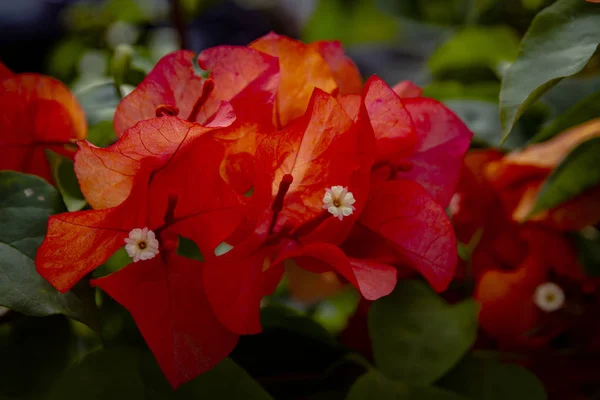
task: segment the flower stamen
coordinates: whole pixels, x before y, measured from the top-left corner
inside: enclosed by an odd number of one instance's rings
[[[124,239],[125,243],[126,243],[125,248],[129,256],[132,257],[134,262],[151,259],[159,253],[159,243],[156,238],[155,233],[147,228],[139,229],[141,228],[136,228],[129,233],[129,237]]]
[[[348,187],[338,186],[334,186],[326,189],[326,192],[323,198],[323,209],[325,209],[340,220],[352,214],[355,209],[353,205],[356,201],[352,193],[348,191]]]

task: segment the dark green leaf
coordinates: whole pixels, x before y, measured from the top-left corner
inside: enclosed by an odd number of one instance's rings
[[[26,317],[20,318],[8,324],[3,324],[0,328],[0,380],[0,394],[12,399],[45,399],[44,393],[70,361],[72,348],[75,339],[68,319],[62,316],[53,316],[45,318],[32,318]]]
[[[588,276],[596,277],[600,276],[600,233],[596,228],[588,227],[582,230],[580,235],[576,235],[574,238],[576,245],[579,251],[579,259],[582,266]]]
[[[28,315],[37,316],[45,316],[55,314],[63,314],[92,326],[95,318],[95,305],[83,301],[72,292],[61,294],[48,283],[37,273],[34,261],[37,250],[45,235],[47,222],[50,215],[62,210],[60,197],[54,188],[40,178],[10,171],[0,171],[0,243],[0,304]]]
[[[553,171],[544,183],[533,208],[529,215],[534,215],[539,212],[553,208],[577,196],[586,190],[596,186],[600,183],[600,163],[597,162],[600,155],[600,137],[596,137],[588,140],[582,143],[573,150],[565,158]]]
[[[179,246],[178,244],[177,254],[194,260],[203,262],[204,258],[195,242],[193,240],[186,238],[182,236],[179,236]]]
[[[373,350],[376,366],[389,378],[421,385],[429,384],[438,379],[458,362],[475,341],[477,330],[477,318],[478,306],[474,301],[469,299],[454,305],[449,305],[430,289],[425,283],[418,281],[404,281],[399,283],[392,294],[375,302],[369,311],[369,330],[373,345]]]
[[[519,38],[515,32],[509,28],[502,27],[467,27],[457,33],[435,51],[428,61],[428,65],[434,75],[439,75],[446,71],[476,67],[488,68],[501,77],[504,67],[515,59],[519,46]]]
[[[84,208],[87,204],[86,200],[81,192],[74,169],[74,162],[70,159],[54,152],[50,150],[46,150],[46,154],[51,167],[53,179],[61,194],[64,203],[68,211],[78,211]]]
[[[587,75],[579,74],[562,80],[555,86],[543,95],[540,99],[540,103],[544,103],[551,112],[552,118],[556,118],[567,111],[576,104],[582,101],[587,97],[592,95],[600,91],[600,76],[596,75]]]
[[[272,398],[256,381],[249,376],[247,372],[240,367],[234,362],[229,359],[225,359],[213,369],[202,375],[190,382],[183,385],[176,393],[175,400],[183,400],[228,399],[271,400]]]
[[[152,355],[148,352],[132,348],[116,347],[91,353],[79,363],[72,366],[66,370],[51,389],[46,399],[51,400],[68,400],[72,399],[103,400],[109,398],[133,400],[159,399],[164,400],[225,399],[235,399],[268,400],[273,399],[247,373],[231,360],[225,359],[214,368],[193,380],[184,384],[176,391],[169,386]]]
[[[369,400],[373,399],[382,400],[467,400],[465,397],[445,390],[430,386],[414,386],[404,383],[397,382],[389,380],[377,371],[373,370],[358,378],[350,390],[346,400]]]
[[[446,106],[456,113],[475,135],[475,140],[482,141],[491,146],[497,146],[499,143],[499,134],[501,131],[501,126],[498,117],[498,105],[494,102],[490,102],[474,100],[447,100],[445,103]]]
[[[547,140],[567,129],[585,122],[594,118],[600,117],[600,91],[585,98],[570,108],[547,125],[536,135],[531,139],[530,144]]]
[[[314,338],[337,347],[338,344],[327,330],[310,318],[298,311],[281,305],[270,305],[261,309],[261,324],[264,330],[285,330]]]
[[[69,367],[54,384],[45,398],[49,400],[68,400],[75,399],[98,400],[110,399],[145,400],[145,386],[140,371],[141,350],[126,348],[114,348],[109,350],[100,350],[89,354],[80,362]]]
[[[464,359],[438,383],[442,386],[461,394],[473,400],[543,400],[547,398],[542,384],[532,373],[520,366],[509,364],[501,364],[494,360],[470,356]]]
[[[500,114],[503,127],[503,137],[506,138],[510,133],[516,121],[530,105],[534,103],[542,94],[565,77],[575,74],[583,68],[596,50],[600,41],[600,7],[585,1],[575,0],[559,0],[536,15],[521,45],[521,49],[516,61],[509,67],[505,74],[500,95]]]

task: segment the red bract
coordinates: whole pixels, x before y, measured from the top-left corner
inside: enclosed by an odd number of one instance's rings
[[[374,173],[378,178],[391,179],[402,179],[416,181],[429,191],[433,198],[444,207],[448,205],[457,185],[464,155],[468,149],[472,134],[460,119],[442,104],[432,99],[420,97],[415,87],[396,88],[399,92],[408,97],[401,97],[396,93],[379,78],[373,77],[364,101],[376,136],[377,152]]]
[[[139,121],[156,117],[157,113],[174,114],[191,122],[206,124],[220,107],[223,100],[231,103],[239,118],[239,113],[246,111],[245,115],[252,116],[252,121],[265,119],[269,124],[272,120],[272,102],[278,79],[278,65],[276,59],[248,48],[235,46],[220,46],[203,51],[198,57],[198,64],[209,73],[209,78],[203,78],[196,73],[194,65],[194,53],[190,51],[178,51],[163,57],[142,82],[120,102],[115,113],[114,125],[115,131],[119,136]]]
[[[495,150],[469,152],[465,160],[465,166],[459,188],[450,208],[459,239],[464,243],[477,241],[467,270],[461,275],[461,279],[473,278],[475,282],[475,297],[481,304],[479,319],[482,330],[495,340],[499,347],[507,349],[531,349],[548,345],[551,339],[562,333],[572,325],[575,316],[570,314],[566,307],[559,309],[545,309],[544,298],[536,298],[536,293],[546,287],[553,288],[556,284],[571,307],[579,307],[578,302],[584,290],[594,290],[594,285],[584,275],[578,263],[576,249],[562,233],[541,227],[534,223],[519,225],[513,222],[503,200],[504,194],[495,190],[486,173],[489,165],[501,162],[503,155]]]
[[[235,333],[252,333],[260,330],[259,313],[259,299],[276,285],[282,273],[282,261],[293,257],[301,267],[318,272],[335,270],[352,283],[368,298],[374,299],[390,292],[395,284],[395,269],[387,266],[356,265],[335,245],[343,240],[367,201],[369,176],[372,160],[372,135],[364,110],[354,123],[334,98],[320,90],[315,90],[306,114],[285,129],[270,135],[261,142],[256,154],[257,176],[246,222],[235,236],[235,248],[219,259],[208,263],[204,273],[208,297],[220,321]],[[333,217],[323,206],[326,190],[335,186],[344,186],[356,199],[354,212],[341,220]]]
[[[36,74],[13,74],[0,62],[0,132],[0,170],[5,169],[35,174],[53,183],[50,167],[46,159],[45,150],[48,149],[72,158],[74,151],[67,146],[76,140],[85,138],[87,128],[82,108],[67,87],[53,78]]]
[[[277,59],[249,48],[236,46],[220,46],[203,51],[198,57],[198,65],[209,73],[209,77],[205,79],[197,75],[193,64],[194,54],[189,51],[180,51],[169,54],[162,59],[135,90],[121,101],[115,113],[114,126],[118,136],[139,121],[163,115],[176,115],[189,121],[205,124],[211,122],[223,101],[229,102],[238,118],[228,129],[215,132],[216,139],[226,145],[225,158],[221,167],[221,175],[241,193],[246,192],[251,186],[254,172],[253,157],[257,140],[263,135],[274,131],[273,111],[279,76],[279,68]]]
[[[430,99],[418,98],[401,98],[379,78],[373,76],[365,85],[364,103],[374,132],[376,146],[375,161],[371,176],[373,181],[368,203],[352,233],[342,246],[347,253],[361,262],[402,267],[402,276],[410,275],[404,268],[408,267],[422,274],[436,290],[441,291],[447,287],[453,277],[456,264],[456,241],[451,224],[442,206],[447,204],[454,189],[471,134],[457,117],[440,104]],[[351,114],[356,107],[355,99],[346,96],[344,104]],[[405,85],[416,95],[417,90],[409,85]]]
[[[152,350],[172,386],[176,387],[192,379],[213,367],[230,353],[237,343],[238,336],[225,329],[216,319],[206,299],[202,282],[202,263],[179,256],[171,252],[164,256],[132,264],[104,278],[90,281],[101,288],[130,311],[149,346]]]
[[[174,255],[178,235],[192,239],[207,258],[217,245],[238,225],[244,210],[240,197],[220,178],[219,171],[224,149],[208,134],[229,127],[234,120],[217,116],[220,126],[205,127],[172,117],[156,118],[140,122],[125,132],[117,143],[105,149],[98,148],[84,141],[74,163],[83,191],[93,205],[106,208],[97,210],[60,214],[50,218],[47,235],[37,254],[36,263],[38,272],[62,293],[69,290],[78,280],[108,259],[114,252],[125,245],[125,239],[137,239],[144,228],[154,232],[156,238],[149,236],[137,241],[129,254],[141,257],[141,261],[129,265],[112,275],[94,281],[130,311],[170,382],[175,387],[213,366],[231,351],[237,340],[236,336],[228,332],[218,323],[206,304],[201,280],[193,279],[202,275],[202,264]]]

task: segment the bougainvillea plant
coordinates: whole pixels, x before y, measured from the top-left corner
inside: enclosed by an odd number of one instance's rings
[[[45,49],[0,50],[0,82],[0,399],[151,398],[174,400],[204,398],[360,400],[364,399],[499,400],[598,399],[600,394],[600,104],[598,50],[600,42],[600,5],[594,0],[412,2],[415,7],[398,6],[398,2],[317,0],[311,18],[293,19],[290,2],[265,2],[251,12],[251,25],[237,18],[247,2],[173,2],[148,2],[170,6],[174,30],[164,29],[167,8],[155,15],[140,2],[76,2],[62,13],[66,33],[40,69],[28,61],[47,59]],[[306,41],[268,32],[258,15]],[[161,34],[168,31],[180,39],[166,50]],[[236,35],[258,22],[261,28],[243,39]],[[218,15],[218,24],[189,24],[192,17],[207,22]],[[222,28],[228,34],[213,41],[209,36]],[[33,72],[43,70],[67,83]],[[207,43],[237,43],[207,48]]]
[[[456,266],[456,240],[445,209],[452,194],[472,134],[456,116],[439,102],[421,96],[420,90],[405,82],[393,89],[375,76],[362,85],[359,73],[337,42],[319,42],[309,45],[272,33],[245,47],[224,46],[204,50],[197,59],[200,68],[208,71],[206,78],[196,74],[192,52],[182,51],[167,55],[117,107],[113,124],[119,140],[105,149],[80,140],[75,157],[75,170],[83,195],[93,209],[51,216],[47,235],[35,258],[38,272],[57,289],[64,293],[123,246],[133,262],[111,275],[91,281],[128,309],[171,384],[175,387],[210,369],[231,352],[239,335],[260,332],[260,299],[274,290],[282,277],[284,261],[292,259],[302,268],[316,273],[333,272],[353,285],[370,301],[391,293],[396,283],[399,267],[405,276],[412,270],[422,274],[438,292],[448,287]],[[202,253],[204,263],[177,254],[181,238],[191,239]],[[214,250],[222,241],[234,247],[228,253],[216,256]]]

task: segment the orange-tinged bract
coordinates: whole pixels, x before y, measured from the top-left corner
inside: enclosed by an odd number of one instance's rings
[[[569,237],[559,230],[549,228],[546,220],[530,221],[520,224],[514,220],[513,205],[519,203],[524,193],[518,186],[521,178],[526,179],[540,173],[539,168],[533,164],[518,165],[517,159],[535,158],[539,147],[543,149],[552,148],[554,144],[550,141],[543,144],[528,147],[519,154],[511,153],[505,155],[493,150],[472,151],[465,157],[465,165],[451,212],[458,238],[462,243],[473,243],[475,247],[468,265],[458,276],[458,280],[474,279],[475,285],[474,297],[481,305],[479,321],[482,330],[494,340],[498,348],[508,350],[527,350],[538,349],[549,345],[551,341],[569,329],[578,317],[567,310],[579,307],[583,310],[582,295],[595,290],[597,283],[585,275],[579,263],[575,246]],[[497,167],[504,168],[504,175],[490,174],[490,170],[498,171]],[[510,173],[513,184],[499,183],[499,179],[508,179]],[[552,163],[549,156],[538,163]],[[550,171],[541,170],[543,176]],[[541,297],[545,292],[548,297]]]
[[[52,183],[50,167],[44,151],[49,150],[73,158],[73,142],[85,138],[87,131],[86,121],[81,107],[67,87],[53,78],[37,74],[26,73],[22,74],[12,74],[5,66],[0,64],[0,170],[12,170],[37,175]]]
[[[219,324],[207,305],[201,281],[194,281],[194,276],[202,277],[202,263],[176,256],[178,236],[192,239],[206,257],[231,233],[243,215],[243,201],[219,175],[219,167],[224,154],[223,147],[206,133],[211,130],[226,128],[209,128],[168,116],[143,121],[126,131],[117,143],[105,149],[95,148],[85,142],[82,146],[90,151],[79,153],[75,161],[78,170],[79,179],[102,182],[109,194],[115,184],[123,188],[115,197],[99,197],[106,208],[55,215],[50,218],[47,235],[37,254],[36,263],[38,272],[62,292],[69,290],[77,281],[108,259],[115,251],[124,246],[135,230],[151,231],[158,241],[158,251],[149,259],[137,260],[112,275],[94,281],[95,285],[103,288],[131,312],[171,384],[175,387],[214,366],[231,351],[238,338]],[[91,185],[84,190],[84,194],[96,193]],[[143,249],[153,244],[145,242]]]
[[[536,200],[545,180],[554,168],[576,147],[587,140],[600,136],[600,119],[595,119],[574,127],[545,142],[529,146],[522,150],[509,153],[502,159],[490,164],[486,169],[486,174],[495,187],[502,193],[506,205],[513,218],[516,222],[524,222],[529,219],[541,222],[558,230],[577,230],[600,221],[600,209],[597,205],[600,198],[600,187],[593,188],[551,210],[544,211],[530,216]]]
[[[331,69],[317,48],[310,47],[294,39],[271,33],[251,43],[249,47],[278,58],[281,74],[280,83],[277,94],[277,109],[276,120],[279,126],[284,126],[294,119],[304,114],[314,89],[317,88],[332,94],[338,87]]]

